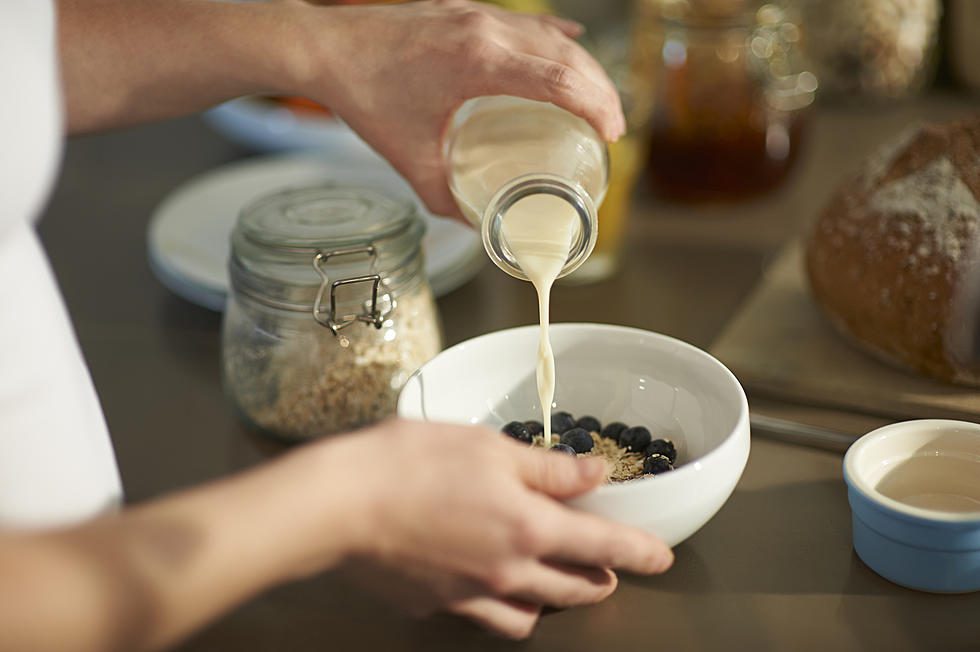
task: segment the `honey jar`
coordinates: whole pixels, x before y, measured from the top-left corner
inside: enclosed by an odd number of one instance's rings
[[[637,75],[649,80],[651,93],[648,138],[647,178],[654,192],[663,198],[691,201],[740,199],[760,195],[781,185],[797,158],[805,127],[804,110],[813,102],[817,84],[815,76],[801,67],[801,29],[780,6],[739,0],[642,0],[638,6],[632,64]]]

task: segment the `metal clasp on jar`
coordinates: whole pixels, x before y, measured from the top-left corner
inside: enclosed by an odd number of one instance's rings
[[[336,337],[343,328],[357,322],[363,322],[372,325],[377,329],[381,328],[386,318],[394,308],[394,301],[389,298],[386,311],[379,309],[379,289],[382,283],[381,274],[375,273],[331,281],[323,268],[330,259],[345,255],[366,254],[371,258],[373,270],[376,260],[376,249],[373,245],[339,249],[327,252],[317,251],[313,259],[313,267],[323,280],[315,298],[312,311],[313,318],[320,324],[328,328]],[[338,316],[336,292],[338,287],[371,283],[371,297],[369,306],[365,313],[354,313]],[[322,306],[329,287],[329,310],[325,313]]]

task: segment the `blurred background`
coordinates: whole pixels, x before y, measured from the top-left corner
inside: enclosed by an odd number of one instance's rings
[[[612,180],[601,210],[599,249],[575,275],[559,283],[552,295],[552,321],[613,323],[664,333],[709,350],[731,367],[749,391],[753,414],[820,426],[853,436],[901,416],[949,412],[979,420],[977,390],[932,384],[852,350],[824,321],[809,297],[796,249],[833,194],[869,154],[914,122],[954,120],[977,112],[980,101],[980,0],[796,0],[771,4],[740,0],[512,0],[501,4],[524,11],[553,11],[586,23],[583,39],[618,83],[629,118],[629,134],[610,148]],[[220,381],[220,331],[229,233],[244,202],[280,186],[326,178],[347,180],[369,166],[379,183],[388,184],[391,172],[345,125],[305,99],[253,97],[228,102],[199,116],[69,139],[58,185],[39,228],[100,394],[130,500],[140,500],[249,466],[279,450],[241,426],[227,403]],[[798,649],[800,640],[827,641],[827,649],[877,649],[882,631],[893,634],[893,649],[932,649],[939,630],[969,636],[975,601],[925,602],[883,586],[852,557],[839,456],[756,440],[744,482],[727,508],[685,549],[663,590],[626,582],[610,608],[583,619],[578,609],[554,615],[531,646],[555,649],[636,649],[630,631],[650,613],[663,613],[663,639],[721,649],[740,633],[750,648]],[[401,649],[415,640],[424,649],[477,649],[458,644],[385,620],[322,583],[279,592],[232,616],[182,649],[342,649]],[[441,265],[431,277],[448,346],[491,331],[538,322],[534,290],[489,264],[478,236],[458,223],[432,219],[425,256]],[[895,415],[896,400],[927,397],[933,403],[908,405]],[[813,565],[799,564],[800,549],[821,551]],[[844,400],[862,403],[860,411],[830,410]],[[316,156],[315,163],[290,159],[301,150]],[[850,391],[859,383],[876,397]],[[588,637],[589,628],[602,630],[602,640]]]
[[[796,168],[800,153],[809,141],[809,115],[815,103],[851,105],[854,111],[874,110],[920,96],[931,88],[966,93],[980,89],[980,53],[975,36],[980,32],[980,4],[974,0],[784,0],[776,3],[745,0],[498,0],[493,3],[516,11],[557,13],[578,20],[588,28],[581,42],[596,55],[619,87],[630,125],[628,136],[611,146],[612,180],[600,214],[600,239],[595,254],[568,282],[590,282],[610,277],[616,270],[634,192],[674,205],[731,206],[742,205],[779,192]],[[240,144],[263,152],[330,147],[357,149],[356,137],[345,132],[328,111],[301,97],[248,98],[227,104],[207,115],[211,125]],[[319,4],[356,4],[356,0],[334,3],[318,0]]]
[[[830,327],[809,297],[799,258],[799,242],[840,186],[874,150],[916,121],[958,120],[980,108],[980,0],[787,0],[775,4],[742,0],[509,0],[499,3],[521,11],[552,11],[584,22],[583,44],[594,52],[618,85],[629,120],[629,134],[610,147],[612,179],[599,215],[601,242],[588,264],[553,289],[553,322],[603,322],[660,332],[709,351],[731,368],[749,393],[753,422],[752,456],[730,504],[678,551],[676,567],[657,582],[627,578],[605,606],[552,613],[522,650],[638,650],[664,640],[668,649],[976,650],[977,596],[937,597],[900,589],[880,580],[853,555],[840,455],[759,439],[764,432],[799,442],[793,424],[827,429],[838,444],[900,417],[947,414],[980,422],[980,393],[896,370],[854,349]],[[220,337],[230,231],[245,201],[290,183],[369,178],[389,185],[391,171],[343,124],[304,98],[251,97],[232,101],[198,116],[69,139],[57,186],[39,228],[102,402],[129,501],[145,500],[249,467],[282,450],[238,420],[222,386]],[[417,626],[323,578],[280,589],[229,615],[179,648],[184,652],[223,650],[511,650],[448,621]],[[426,250],[446,345],[539,320],[534,289],[490,265],[478,236],[460,223],[431,219]],[[301,151],[316,156],[314,163],[289,158]]]

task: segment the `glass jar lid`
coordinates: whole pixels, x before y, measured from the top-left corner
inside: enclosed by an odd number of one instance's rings
[[[356,304],[364,303],[365,297],[393,304],[392,295],[424,279],[420,255],[424,225],[413,200],[391,195],[374,188],[333,184],[319,184],[314,186],[286,189],[260,198],[243,209],[232,235],[230,269],[232,284],[235,290],[272,307],[289,310],[313,310],[316,317],[318,304],[327,302],[343,314],[361,314]],[[351,285],[338,293],[338,287]],[[363,282],[364,288],[352,287]]]
[[[290,248],[337,248],[390,239],[418,219],[414,203],[408,199],[394,197],[374,188],[329,184],[321,184],[315,186],[287,189],[260,198],[243,209],[236,229],[242,238],[254,245],[280,251]]]

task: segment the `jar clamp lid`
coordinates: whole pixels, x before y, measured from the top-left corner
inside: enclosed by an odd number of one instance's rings
[[[243,209],[233,233],[230,266],[232,286],[236,291],[263,305],[282,310],[310,312],[315,320],[335,333],[357,321],[379,327],[395,308],[396,293],[420,281],[421,275],[421,243],[424,227],[413,201],[394,197],[373,188],[322,184],[308,187],[289,189],[262,197]],[[369,286],[371,297],[356,296],[338,297],[338,289]]]

